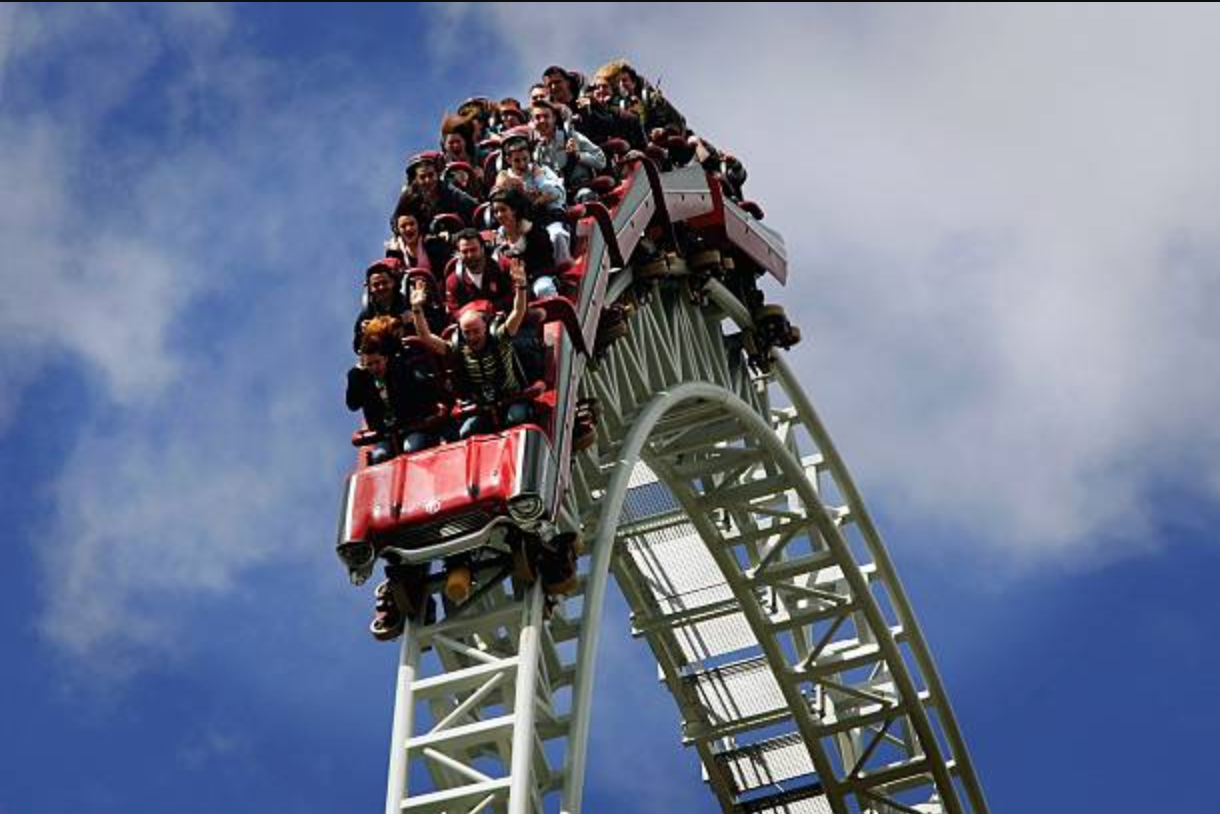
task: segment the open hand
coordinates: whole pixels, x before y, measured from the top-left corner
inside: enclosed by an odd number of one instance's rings
[[[523,260],[519,257],[513,257],[509,263],[509,272],[514,286],[525,286],[528,281],[525,265]]]
[[[413,285],[410,296],[410,303],[412,308],[424,306],[427,302],[428,295],[427,291],[426,284],[423,280],[416,280]]]

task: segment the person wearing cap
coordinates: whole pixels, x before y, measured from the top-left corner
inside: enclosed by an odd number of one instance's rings
[[[456,214],[469,225],[478,202],[472,197],[441,180],[440,176],[445,160],[440,152],[430,151],[412,156],[406,167],[406,184],[403,191],[411,191],[421,202],[423,221],[429,224],[437,214]]]
[[[587,137],[578,131],[558,124],[556,108],[549,102],[539,100],[530,105],[531,122],[536,142],[534,158],[538,164],[553,169],[563,178],[567,188],[574,189],[589,182],[607,164],[604,152]]]
[[[407,310],[407,302],[399,288],[399,282],[405,269],[399,258],[389,257],[374,262],[365,271],[365,283],[367,302],[362,308],[355,321],[353,350],[359,354],[364,330],[369,321],[376,317],[382,316],[403,317]]]

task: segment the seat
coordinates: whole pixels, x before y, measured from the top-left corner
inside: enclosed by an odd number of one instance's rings
[[[476,229],[485,230],[492,227],[490,203],[485,201],[477,205],[472,216],[472,221],[471,226]]]
[[[645,155],[653,161],[659,166],[664,166],[668,160],[668,152],[662,147],[654,143],[651,143],[646,146],[644,151]]]
[[[630,145],[624,139],[618,138],[612,138],[605,141],[601,146],[601,148],[611,162],[615,163],[628,153],[630,149]]]
[[[467,225],[460,216],[454,213],[441,213],[434,216],[429,227],[429,234],[443,237],[447,240]]]

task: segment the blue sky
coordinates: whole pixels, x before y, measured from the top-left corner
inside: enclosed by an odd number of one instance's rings
[[[752,7],[572,6],[540,15],[523,7],[301,6],[6,6],[0,6],[0,508],[9,558],[0,637],[0,814],[377,810],[382,798],[395,652],[366,636],[369,592],[350,589],[330,550],[339,486],[350,457],[341,391],[360,269],[378,253],[406,153],[432,144],[440,114],[471,94],[518,95],[552,62],[587,68],[623,55],[661,83],[699,130],[746,160],[750,191],[790,242],[791,285],[781,294],[807,337],[791,356],[869,501],[936,657],[993,811],[1156,811],[1196,807],[1220,720],[1210,689],[1220,678],[1220,659],[1208,644],[1220,607],[1210,582],[1218,567],[1220,288],[1220,72],[1216,7]],[[707,811],[695,758],[678,747],[677,715],[614,601],[605,642],[588,790],[590,811]]]

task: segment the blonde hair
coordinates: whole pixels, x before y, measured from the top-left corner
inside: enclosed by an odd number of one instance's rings
[[[619,76],[626,70],[637,76],[638,75],[625,59],[620,58],[607,63],[598,69],[594,74],[594,80],[600,79],[604,80],[614,85]]]

